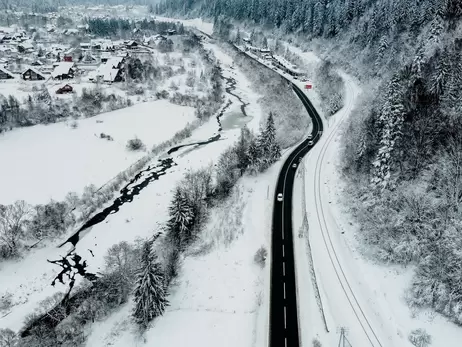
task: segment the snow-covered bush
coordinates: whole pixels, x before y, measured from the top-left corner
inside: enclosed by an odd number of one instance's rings
[[[265,247],[263,246],[261,246],[257,251],[254,257],[254,262],[262,268],[264,268],[266,261],[267,255],[267,251]]]
[[[313,346],[314,347],[322,347],[322,345],[320,341],[316,338],[315,339],[314,338],[312,342]]]
[[[0,329],[0,347],[14,347],[18,346],[18,337],[15,332],[10,329]]]
[[[128,150],[132,151],[136,151],[143,150],[145,147],[144,143],[139,138],[135,137],[134,139],[131,139],[127,141],[127,145],[126,146]]]
[[[430,335],[423,329],[417,329],[412,331],[409,335],[409,340],[414,346],[419,347],[427,347],[431,345],[432,339]]]
[[[24,201],[18,201],[11,205],[0,205],[0,259],[2,259],[16,256],[20,250],[25,231],[26,223],[29,216],[30,216],[31,210],[30,206]]]
[[[31,220],[27,224],[27,234],[39,240],[46,237],[55,237],[60,235],[65,232],[67,228],[75,222],[74,216],[71,212],[68,205],[64,202],[59,202],[51,201],[45,205],[36,205],[35,208],[34,215]]]

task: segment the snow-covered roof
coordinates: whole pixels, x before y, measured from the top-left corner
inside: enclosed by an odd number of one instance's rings
[[[16,78],[15,77],[11,72],[7,70],[3,67],[0,66],[0,71],[12,77],[12,78]]]
[[[54,77],[54,78],[62,75],[69,74],[70,69],[74,67],[74,63],[72,62],[59,62],[55,68],[52,73],[52,77]]]
[[[25,41],[21,43],[17,46],[21,46],[24,49],[26,50],[31,49],[35,48],[34,47],[32,43],[28,41]]]
[[[114,81],[118,74],[120,70],[112,67],[112,66],[107,64],[101,64],[98,68],[93,75],[93,76],[102,78],[104,82],[114,82]]]
[[[27,72],[29,70],[30,70],[35,73],[44,77],[45,77],[43,72],[40,71],[36,69],[32,66],[28,66],[21,74],[23,74]]]
[[[121,62],[122,64],[122,62],[124,58],[122,57],[118,57],[119,56],[115,57],[111,57],[110,60],[109,58],[105,65],[107,65],[116,68],[118,67]]]

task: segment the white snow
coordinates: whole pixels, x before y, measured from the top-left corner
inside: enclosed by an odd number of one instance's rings
[[[182,335],[197,346],[204,338],[204,332],[208,330],[210,343],[222,341],[226,331],[229,338],[228,346],[243,345],[251,346],[254,338],[265,339],[265,327],[261,328],[268,314],[256,310],[260,291],[266,291],[267,285],[262,283],[264,274],[253,262],[253,256],[260,246],[267,243],[266,234],[270,229],[260,222],[271,222],[268,206],[260,200],[269,192],[268,203],[272,201],[272,188],[267,184],[274,184],[277,169],[267,177],[248,178],[247,183],[242,183],[242,198],[238,202],[244,204],[242,215],[244,230],[237,240],[227,248],[219,244],[208,254],[201,257],[187,257],[179,283],[169,298],[171,305],[165,316],[156,320],[152,329],[146,333],[146,346],[162,342],[166,345],[176,346]],[[110,246],[123,240],[131,242],[137,238],[151,236],[167,220],[167,210],[173,188],[188,170],[209,166],[226,149],[238,138],[240,131],[239,126],[230,126],[222,131],[220,140],[204,146],[186,147],[173,154],[173,159],[178,165],[170,169],[165,176],[147,186],[131,203],[123,205],[120,211],[86,231],[76,248],[77,253],[89,262],[89,272],[97,272],[103,267],[105,254]],[[59,269],[45,260],[57,259],[69,249],[48,246],[32,253],[19,262],[3,263],[0,272],[2,283],[0,296],[7,292],[14,293],[14,306],[8,316],[0,319],[0,327],[18,331],[23,325],[24,317],[37,307],[38,302],[58,291],[64,291],[66,287],[58,283],[55,289],[49,285]],[[252,92],[249,81],[236,69],[231,69],[232,60],[217,48],[213,50],[223,64],[224,74],[235,78],[237,82],[235,93],[241,96],[246,104],[249,117],[243,120],[240,114],[240,104],[234,97],[226,95],[233,102],[221,120],[234,124],[247,123],[250,129],[258,130],[262,113],[257,103],[259,96]],[[126,305],[105,320],[90,327],[91,331],[87,346],[99,346],[111,344],[125,346],[145,344],[136,338],[131,325],[127,321],[131,305]],[[211,118],[208,122],[195,131],[187,143],[207,139],[217,132],[216,118]],[[123,123],[113,127],[113,132],[101,130],[113,136],[116,143],[118,135],[130,137],[133,131],[128,124]],[[144,124],[146,136],[152,132],[152,136],[147,138],[141,134],[140,138],[148,144],[150,138],[154,141],[166,131]],[[160,112],[156,115],[164,122],[172,120],[172,112],[169,107],[169,112]],[[219,218],[212,218],[210,233],[214,232],[213,223],[220,223]],[[261,322],[256,337],[257,321]],[[115,127],[121,130],[122,134],[117,134]],[[242,328],[242,335],[234,334]],[[129,112],[130,117],[135,116],[136,112]],[[173,320],[177,329],[171,329]],[[211,289],[219,285],[218,292]],[[69,188],[68,183],[62,187]],[[170,329],[162,328],[170,325]],[[85,127],[81,125],[77,130]]]
[[[438,314],[426,312],[411,312],[404,300],[405,290],[410,281],[410,270],[374,264],[372,260],[364,258],[361,252],[361,246],[355,238],[356,227],[341,202],[342,186],[343,182],[339,171],[342,123],[350,114],[361,90],[353,79],[342,73],[347,89],[345,107],[335,115],[330,125],[326,121],[323,136],[303,162],[306,169],[304,177],[306,186],[303,193],[301,174],[296,181],[294,200],[294,232],[301,228],[303,214],[301,200],[305,193],[309,226],[308,235],[314,262],[315,272],[329,332],[327,332],[314,293],[313,279],[311,275],[306,236],[295,240],[296,261],[299,293],[309,293],[309,295],[298,295],[302,344],[309,345],[316,336],[324,346],[339,345],[340,327],[347,328],[347,338],[353,346],[411,346],[407,336],[413,329],[424,328],[433,337],[433,345],[453,347],[460,346],[462,330]]]
[[[0,135],[0,156],[2,163],[0,186],[0,203],[8,204],[20,199],[32,203],[46,203],[50,198],[62,200],[69,191],[81,192],[86,185],[93,184],[100,186],[132,164],[145,153],[141,152],[130,152],[126,150],[126,142],[136,136],[141,139],[148,149],[154,145],[170,138],[187,124],[195,119],[193,108],[174,105],[164,100],[139,104],[126,108],[77,121],[78,129],[72,129],[69,123],[60,123],[16,129]],[[115,141],[109,141],[99,138],[100,132],[110,135]]]

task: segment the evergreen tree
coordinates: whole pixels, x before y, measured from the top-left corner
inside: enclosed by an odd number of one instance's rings
[[[152,241],[146,241],[143,245],[140,266],[136,273],[136,283],[134,293],[135,309],[134,307],[133,316],[137,324],[145,329],[151,320],[163,314],[168,303],[166,298],[167,294],[164,279],[164,274],[161,269],[160,264],[156,262],[156,257],[152,249]]]
[[[176,245],[177,246],[181,246],[185,241],[189,240],[191,235],[190,230],[194,216],[193,217],[193,212],[183,192],[180,187],[177,187],[174,193],[172,201],[169,210],[170,219],[168,223],[168,228],[169,236]]]
[[[274,118],[272,112],[270,112],[266,123],[266,127],[263,133],[262,140],[262,147],[263,155],[265,162],[266,169],[268,167],[278,160],[281,156],[281,150],[276,138],[276,129],[274,123]]]
[[[241,177],[247,168],[250,164],[250,158],[248,152],[252,135],[249,130],[245,125],[241,130],[240,137],[236,145],[235,150],[237,156],[238,162],[238,167],[240,171]]]

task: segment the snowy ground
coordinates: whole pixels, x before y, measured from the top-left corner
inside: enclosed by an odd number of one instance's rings
[[[352,346],[411,346],[407,336],[413,329],[424,328],[433,338],[433,345],[453,347],[459,346],[462,338],[462,330],[435,313],[421,312],[411,312],[404,300],[405,290],[410,281],[410,271],[397,267],[387,267],[375,264],[362,256],[361,247],[354,236],[358,229],[340,201],[343,185],[339,172],[342,123],[350,114],[360,92],[359,86],[349,76],[342,74],[346,84],[347,93],[345,106],[329,123],[325,122],[325,129],[321,140],[304,160],[305,172],[305,194],[307,209],[309,243],[311,248],[314,269],[320,294],[317,300],[313,276],[310,272],[310,264],[306,234],[303,238],[297,238],[295,246],[298,280],[301,339],[304,345],[309,346],[313,338],[317,337],[324,345],[330,346],[339,344],[340,327],[347,328],[347,337]],[[301,229],[303,212],[302,203],[303,174],[296,181],[294,200],[294,231]],[[319,307],[320,300],[324,311],[325,323]]]
[[[59,123],[16,129],[0,136],[0,158],[2,158],[2,180],[0,180],[0,203],[8,204],[20,199],[32,203],[46,203],[50,198],[62,200],[68,192],[73,191],[80,193],[86,185],[93,184],[100,186],[132,164],[145,153],[127,151],[125,146],[128,140],[138,136],[149,149],[154,145],[170,138],[187,124],[195,119],[193,108],[174,105],[164,100],[138,104],[134,106],[77,121],[78,128],[72,129],[69,123]],[[102,133],[110,135],[115,141],[109,141],[98,136]]]
[[[230,334],[239,330],[229,329],[235,323],[242,327],[247,326],[256,319],[255,293],[262,289],[258,283],[261,272],[252,262],[254,254],[259,246],[265,242],[263,230],[269,230],[258,223],[260,232],[252,228],[228,248],[229,255],[223,253],[220,244],[203,258],[199,257],[187,257],[180,282],[170,298],[172,311],[157,321],[152,329],[146,333],[147,345],[153,344],[157,341],[172,341],[172,346],[179,345],[174,342],[182,336],[177,332],[180,320],[186,322],[182,329],[189,332],[189,340],[200,341],[204,338],[202,329],[210,330],[209,325],[217,324],[216,339],[228,328]],[[222,119],[232,125],[222,131],[222,137],[219,141],[203,146],[183,149],[173,154],[173,159],[178,165],[172,168],[156,182],[151,183],[130,203],[123,206],[118,213],[111,215],[106,221],[91,228],[77,245],[76,252],[89,262],[89,272],[96,272],[102,267],[107,249],[121,240],[132,241],[139,237],[150,237],[167,218],[167,209],[171,196],[172,189],[188,170],[208,166],[238,138],[240,131],[239,126],[245,123],[254,131],[258,130],[262,113],[257,102],[259,96],[252,92],[250,84],[238,70],[231,68],[232,60],[216,47],[214,53],[222,63],[225,76],[236,78],[237,83],[235,92],[249,105],[246,109],[249,115],[244,121],[235,119],[241,117],[239,112],[240,104],[234,97],[226,96],[233,102]],[[20,262],[2,264],[0,271],[2,282],[0,296],[8,292],[13,293],[15,305],[7,316],[0,319],[0,328],[8,327],[16,331],[22,327],[24,317],[38,306],[38,302],[58,291],[64,291],[66,287],[58,284],[55,289],[49,285],[59,269],[45,261],[55,259],[68,250],[51,246],[35,251]],[[128,305],[104,321],[96,325],[89,337],[88,346],[101,346],[110,344],[115,334],[122,333],[123,320],[127,318]],[[242,282],[242,286],[220,294],[225,296],[231,301],[222,303],[224,296],[210,299],[203,282],[207,279],[215,285],[222,284],[226,277],[219,277],[225,265],[231,269],[230,286]],[[213,136],[217,129],[216,119],[212,119],[194,132],[189,142],[206,139]],[[252,226],[247,220],[253,218],[255,211],[266,210],[263,204],[249,202],[242,211],[245,227]],[[218,311],[207,315],[207,321],[200,327],[201,321],[195,314],[195,309]],[[247,198],[250,189],[258,189],[254,183],[242,187],[242,196]],[[272,189],[268,190],[266,182],[258,179],[261,184],[260,194],[272,194]],[[235,315],[219,312],[230,310],[241,298],[243,302],[234,309],[239,313]],[[176,329],[160,329],[164,324],[171,325],[171,320],[177,321]],[[254,335],[245,334],[241,339],[250,342]],[[134,340],[129,326],[126,338]],[[256,223],[270,218],[257,216]],[[249,334],[255,330],[249,325],[246,329]],[[205,271],[209,265],[213,266],[207,276]],[[195,328],[187,327],[193,323],[198,324]],[[230,346],[235,344],[236,340],[230,340]],[[231,299],[231,295],[239,299]],[[202,269],[197,267],[202,263]],[[94,118],[88,120],[96,122]],[[200,274],[202,282],[198,279]]]
[[[221,207],[213,211],[203,235],[204,244],[213,240],[212,246],[206,251],[186,257],[179,277],[169,297],[170,305],[162,318],[157,320],[141,339],[136,335],[136,330],[128,318],[132,304],[128,304],[107,320],[95,324],[86,346],[142,346],[154,344],[173,347],[185,345],[192,346],[254,346],[257,339],[261,339],[256,330],[267,331],[257,325],[264,324],[268,313],[261,309],[267,287],[265,277],[270,273],[267,265],[264,271],[254,262],[253,258],[258,248],[263,245],[268,249],[271,226],[271,220],[274,186],[280,165],[274,167],[264,175],[256,177],[247,177],[241,180],[232,198]],[[121,327],[125,328],[114,334]]]

